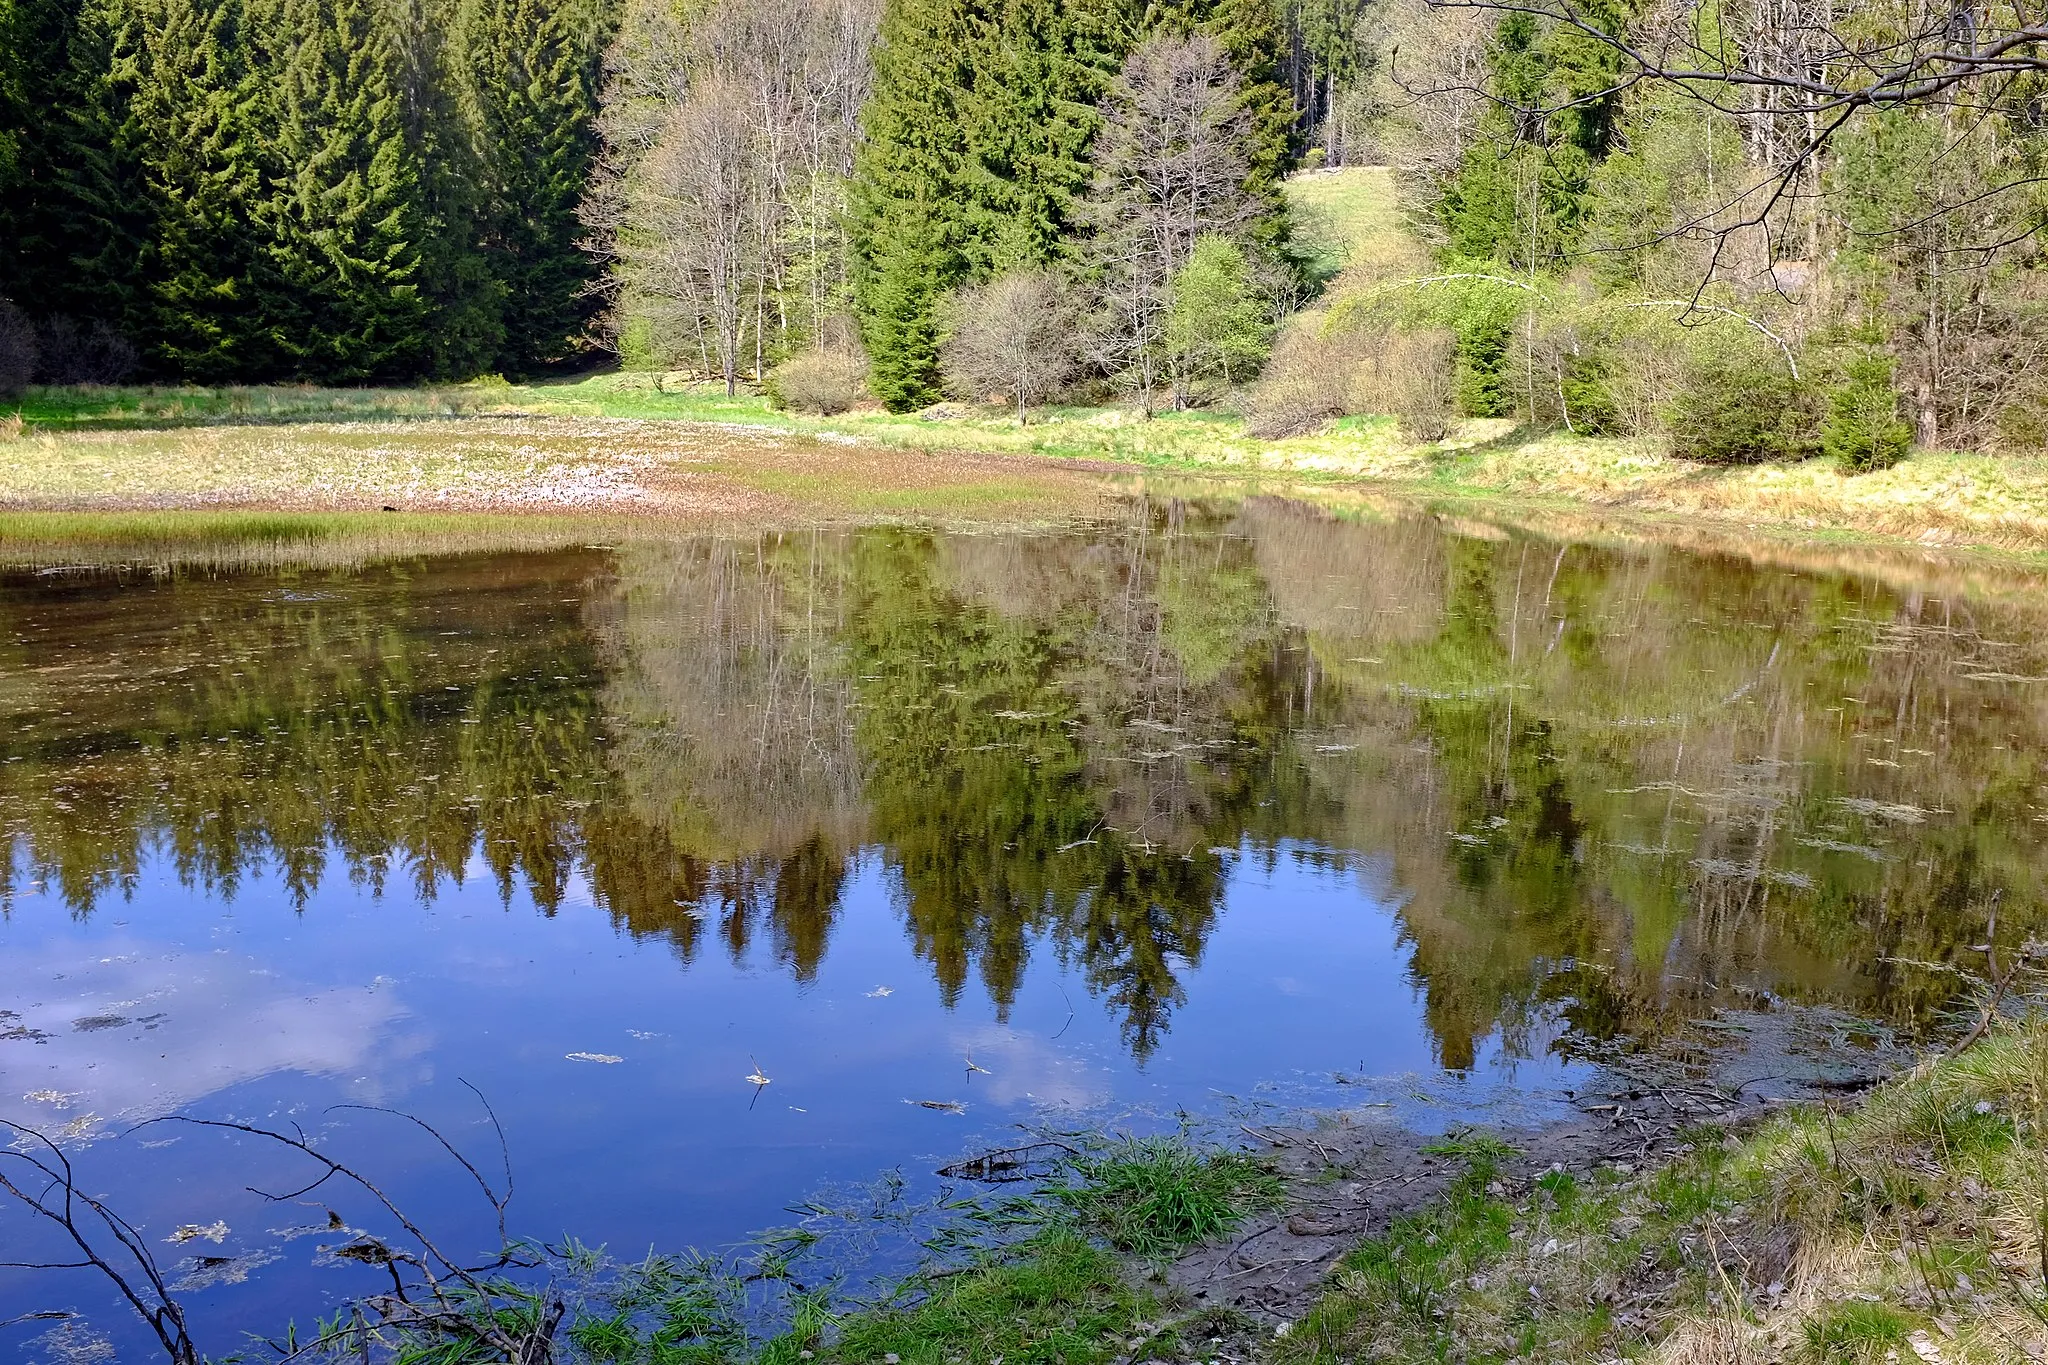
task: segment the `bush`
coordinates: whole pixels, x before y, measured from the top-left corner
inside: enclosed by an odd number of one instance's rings
[[[1361,373],[1357,407],[1394,417],[1407,440],[1420,444],[1438,442],[1448,435],[1459,397],[1458,341],[1448,328],[1422,328],[1388,333],[1374,353],[1369,365]]]
[[[980,402],[994,396],[1015,405],[1020,423],[1027,419],[1028,408],[1056,394],[1079,369],[1073,304],[1062,278],[1043,268],[1019,268],[981,284],[968,286],[948,299],[944,308],[948,335],[941,355],[948,391],[966,402]]]
[[[101,320],[83,326],[67,315],[57,315],[46,319],[39,330],[40,374],[44,383],[114,385],[129,378],[136,368],[137,356],[135,345]]]
[[[1225,384],[1257,374],[1270,355],[1272,326],[1267,306],[1254,289],[1244,251],[1227,237],[1209,233],[1197,239],[1191,257],[1174,278],[1171,305],[1165,322],[1165,343],[1178,407],[1188,406],[1190,382],[1219,375]]]
[[[32,383],[38,369],[39,349],[35,328],[24,313],[10,301],[0,298],[0,396],[13,396]]]
[[[1867,352],[1854,359],[1830,397],[1828,414],[1821,427],[1821,449],[1844,473],[1855,474],[1888,468],[1903,459],[1910,449],[1913,430],[1901,416],[1899,395],[1895,382],[1896,361],[1881,352]]]
[[[765,386],[772,401],[779,407],[815,414],[830,415],[846,411],[866,396],[866,363],[862,356],[847,349],[814,349],[796,354],[771,371]]]
[[[1810,395],[1792,374],[1783,354],[1766,343],[1711,334],[1702,337],[1679,371],[1678,381],[1662,416],[1671,436],[1673,454],[1687,460],[1716,465],[1749,464],[1796,458],[1808,453],[1811,422]]]
[[[1260,439],[1278,439],[1311,433],[1329,419],[1345,412],[1362,353],[1352,332],[1330,329],[1324,314],[1301,314],[1281,337],[1262,376],[1248,395],[1246,422],[1248,434]]]

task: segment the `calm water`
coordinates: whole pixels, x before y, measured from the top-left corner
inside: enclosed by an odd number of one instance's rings
[[[490,1241],[477,1201],[416,1128],[339,1104],[390,1106],[429,1120],[496,1169],[473,1085],[503,1121],[518,1182],[513,1231],[635,1248],[728,1247],[816,1191],[901,1170],[914,1194],[950,1156],[1017,1139],[1015,1125],[1151,1127],[1301,1105],[1365,1105],[1423,1126],[1551,1113],[1591,1047],[1667,1032],[1711,1011],[1796,999],[1912,1029],[1939,1017],[1998,891],[2001,941],[2040,929],[2048,595],[2025,576],[1915,562],[1568,543],[1410,515],[1348,521],[1276,500],[1235,505],[1137,504],[1123,521],[1056,533],[949,535],[894,529],[409,561],[348,572],[8,573],[0,599],[0,1115],[50,1133],[181,1274],[194,1251],[224,1260],[189,1297],[213,1350],[369,1287],[315,1252],[324,1204],[265,1205],[244,1188],[293,1184],[290,1154],[216,1132],[132,1123],[166,1113],[306,1126],[462,1247]],[[0,1271],[0,1314],[78,1307],[140,1358],[139,1340],[90,1280]],[[0,1334],[0,1358],[45,1359],[57,1346],[34,1324]],[[34,1240],[19,1208],[0,1206],[0,1246]]]

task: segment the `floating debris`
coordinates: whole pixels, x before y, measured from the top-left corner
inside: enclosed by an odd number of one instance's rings
[[[218,1244],[222,1243],[230,1231],[225,1221],[217,1221],[210,1225],[184,1224],[172,1233],[166,1240],[174,1244],[181,1245],[203,1239]]]
[[[957,1115],[965,1114],[967,1106],[964,1102],[945,1100],[906,1100],[905,1102],[925,1109]]]
[[[867,998],[886,998],[893,994],[893,989],[885,985],[878,985],[875,989],[865,994]]]
[[[748,1083],[761,1087],[772,1083],[771,1079],[765,1075],[757,1060],[750,1057],[750,1061],[753,1061],[754,1071],[745,1078]]]
[[[1061,1160],[1075,1154],[1075,1150],[1063,1143],[1047,1141],[994,1150],[939,1168],[937,1174],[943,1178],[968,1180],[983,1183],[1007,1183],[1048,1178]]]
[[[193,1258],[191,1269],[171,1286],[175,1290],[192,1292],[224,1285],[240,1284],[246,1281],[252,1272],[279,1259],[277,1253],[259,1250],[232,1256],[216,1256],[204,1255]]]
[[[566,1054],[565,1059],[573,1061],[586,1062],[610,1065],[622,1063],[623,1058],[617,1055],[579,1051]]]
[[[1848,797],[1834,798],[1833,804],[1866,816],[1875,817],[1900,823],[1922,823],[1930,812],[1923,808],[1907,804],[1889,803],[1868,798]],[[1875,764],[1880,760],[1866,760]]]

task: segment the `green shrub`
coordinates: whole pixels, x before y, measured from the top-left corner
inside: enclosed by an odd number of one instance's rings
[[[1607,350],[1587,348],[1565,356],[1558,385],[1564,415],[1575,432],[1590,435],[1624,435],[1630,429],[1615,388],[1617,359]]]
[[[1895,380],[1896,363],[1890,356],[1875,351],[1861,354],[1848,365],[1843,380],[1830,395],[1829,410],[1821,428],[1821,449],[1844,473],[1855,474],[1888,468],[1903,459],[1910,449],[1913,431],[1900,414],[1900,399]]]
[[[1808,452],[1811,417],[1809,394],[1794,376],[1782,353],[1767,344],[1721,334],[1701,337],[1685,360],[1662,416],[1671,436],[1673,454],[1684,459],[1715,465],[1753,464],[1801,457]]]

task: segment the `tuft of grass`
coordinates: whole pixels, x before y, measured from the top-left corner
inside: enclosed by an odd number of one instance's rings
[[[1150,1293],[1130,1284],[1117,1257],[1071,1230],[1054,1227],[966,1270],[913,1281],[910,1306],[872,1310],[839,1319],[835,1331],[797,1331],[775,1341],[760,1358],[761,1365],[793,1365],[806,1352],[822,1365],[867,1365],[893,1357],[905,1365],[950,1365],[954,1362],[1002,1362],[1006,1365],[1094,1365],[1125,1357],[1131,1341],[1149,1338],[1149,1347],[1168,1353],[1175,1343],[1169,1333],[1151,1338],[1160,1307]]]
[[[1909,1343],[1909,1321],[1899,1312],[1881,1303],[1850,1301],[1829,1306],[1805,1322],[1802,1358],[1817,1365],[1873,1365],[1888,1358],[1897,1359],[1897,1352]]]
[[[1279,1206],[1285,1191],[1280,1179],[1245,1152],[1203,1149],[1181,1137],[1126,1138],[1101,1152],[1074,1159],[1066,1182],[1051,1189],[1052,1197],[1118,1250],[1148,1257],[1164,1257],[1230,1232],[1252,1211]]]
[[[186,565],[216,569],[255,567],[339,568],[414,556],[487,551],[552,549],[584,544],[622,528],[591,517],[446,513],[394,515],[371,512],[194,511],[122,512],[0,512],[0,567]]]

